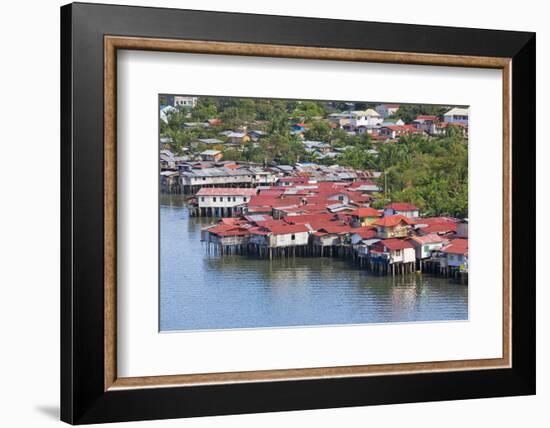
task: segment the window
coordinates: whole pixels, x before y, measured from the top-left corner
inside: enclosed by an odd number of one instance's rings
[[[243,201],[246,202],[247,201],[247,197],[243,197]]]
[[[205,201],[205,197],[201,197],[201,201],[204,202]]]
[[[236,202],[236,197],[233,197],[232,200],[234,202]]]
[[[213,202],[216,202],[217,200],[217,198],[215,197],[213,197]]]
[[[397,256],[401,256],[401,250],[399,249],[395,251],[395,255]]]
[[[291,236],[291,240],[295,240],[295,236],[293,233]]]

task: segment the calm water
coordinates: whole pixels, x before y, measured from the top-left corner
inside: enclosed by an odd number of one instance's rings
[[[343,260],[326,258],[295,258],[269,261],[240,256],[220,256],[207,254],[200,241],[200,228],[211,223],[212,219],[190,217],[180,196],[162,196],[160,211],[160,270],[160,327],[161,331],[343,324],[448,320],[464,320],[468,318],[467,299],[468,288],[438,277],[409,275],[397,278],[373,276]]]

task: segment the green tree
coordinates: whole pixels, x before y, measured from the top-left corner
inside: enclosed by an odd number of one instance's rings
[[[403,120],[406,123],[412,122],[418,115],[433,115],[440,116],[444,113],[450,109],[450,107],[442,106],[438,105],[420,104],[403,104],[392,117],[399,118]]]
[[[305,132],[305,137],[307,140],[327,142],[330,141],[331,133],[331,128],[329,123],[325,121],[313,121]]]

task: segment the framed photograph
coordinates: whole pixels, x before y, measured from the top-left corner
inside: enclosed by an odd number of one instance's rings
[[[75,424],[535,394],[535,183],[535,37],[533,33],[73,3],[61,8],[62,157],[61,420]]]

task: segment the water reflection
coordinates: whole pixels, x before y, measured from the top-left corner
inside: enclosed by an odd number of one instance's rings
[[[467,287],[452,283],[443,278],[413,275],[395,277],[371,275],[354,267],[345,260],[324,258],[296,258],[264,260],[243,256],[220,256],[207,253],[200,242],[200,230],[213,219],[189,217],[183,199],[177,196],[163,196],[161,200],[160,217],[161,284],[160,288],[161,310],[161,330],[183,330],[344,324],[417,321],[460,320],[467,319]]]

